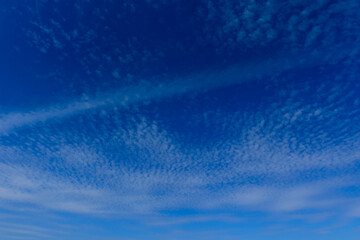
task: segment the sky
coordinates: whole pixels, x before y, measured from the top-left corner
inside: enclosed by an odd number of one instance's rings
[[[317,240],[360,239],[360,2],[356,0],[238,0],[98,0],[2,0],[0,7],[0,239],[139,240],[186,239],[275,240],[302,239]]]

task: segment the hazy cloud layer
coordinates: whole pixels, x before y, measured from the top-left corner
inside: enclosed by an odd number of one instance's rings
[[[268,234],[309,231],[323,236],[357,221],[360,217],[359,178],[360,142],[359,25],[359,3],[351,0],[338,1],[229,1],[106,1],[95,8],[89,0],[70,3],[36,0],[23,5],[17,2],[6,4],[0,10],[0,28],[5,29],[7,38],[0,39],[0,48],[4,53],[0,60],[1,79],[0,98],[0,232],[7,239],[102,239],[161,239],[237,239],[250,237],[234,234],[254,223]],[[109,234],[111,226],[98,224],[98,220],[114,222],[121,233]],[[214,223],[227,225],[221,230],[203,229],[200,225]],[[191,225],[200,226],[195,230],[191,229]]]

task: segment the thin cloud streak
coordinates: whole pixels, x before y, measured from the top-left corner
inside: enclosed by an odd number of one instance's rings
[[[248,63],[240,65],[235,65],[227,69],[213,72],[207,72],[183,78],[178,79],[169,83],[155,84],[144,82],[139,85],[125,87],[114,92],[102,93],[95,97],[85,97],[67,104],[61,104],[38,110],[27,112],[3,113],[0,116],[0,135],[7,135],[14,130],[24,127],[55,120],[59,120],[83,113],[83,112],[95,110],[100,108],[123,107],[139,103],[183,95],[189,93],[206,92],[221,87],[225,87],[254,80],[266,78],[280,74],[285,71],[296,68],[304,68],[323,64],[329,61],[329,58],[323,56],[319,58],[320,54],[314,55],[298,55],[294,56],[289,56],[276,59],[269,59],[260,63]],[[343,51],[335,58],[331,58],[332,62],[342,60],[347,54]],[[329,52],[325,52],[330,56]]]

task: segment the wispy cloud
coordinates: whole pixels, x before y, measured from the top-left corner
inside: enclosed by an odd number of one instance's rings
[[[327,63],[331,60],[332,63],[344,60],[348,56],[347,51],[343,50],[341,54],[335,56],[328,53],[329,57],[325,57],[325,52],[316,56],[307,54],[303,55],[297,54],[284,57],[273,58],[264,60],[260,63],[258,61],[251,63],[241,64],[237,64],[225,69],[216,71],[209,71],[180,78],[178,77],[163,83],[150,83],[144,80],[138,85],[124,87],[112,92],[107,92],[97,93],[93,96],[85,96],[80,99],[73,100],[69,102],[41,108],[32,111],[5,113],[0,113],[0,135],[6,135],[19,128],[35,126],[38,124],[45,124],[49,121],[60,121],[64,118],[68,118],[85,112],[100,109],[113,109],[124,108],[136,104],[141,104],[172,97],[181,96],[185,94],[204,92],[222,87],[240,84],[245,82],[263,79],[269,79],[291,69],[304,69]]]
[[[330,124],[340,115],[346,120],[358,121],[355,105],[353,111],[346,111],[341,108],[343,98],[356,98],[351,92],[346,96],[319,88],[319,99],[326,99],[320,103],[310,103],[299,99],[296,95],[303,95],[307,90],[299,90],[289,93],[292,97],[279,98],[264,110],[249,112],[219,112],[209,125],[215,124],[225,138],[213,138],[211,147],[200,145],[189,145],[171,133],[161,124],[141,114],[139,118],[132,117],[122,121],[116,121],[110,116],[130,114],[125,110],[121,111],[112,108],[106,112],[101,121],[97,120],[99,112],[89,115],[81,113],[88,108],[77,108],[73,111],[65,111],[64,115],[76,113],[85,118],[84,129],[80,128],[71,130],[60,124],[72,121],[77,124],[77,119],[69,118],[65,119],[56,115],[43,118],[47,120],[54,118],[61,130],[57,131],[50,125],[36,131],[31,131],[25,136],[8,135],[1,138],[10,142],[0,148],[1,156],[1,202],[10,207],[20,203],[25,203],[59,211],[100,215],[114,215],[129,216],[133,214],[155,213],[167,209],[175,209],[180,207],[200,209],[228,209],[231,205],[242,211],[246,209],[258,210],[266,212],[293,213],[301,210],[324,211],[333,211],[336,215],[345,210],[340,205],[345,202],[352,206],[356,206],[356,199],[342,197],[335,193],[346,187],[357,185],[356,177],[339,176],[335,178],[325,173],[326,181],[317,178],[316,171],[336,171],[348,169],[360,159],[358,133],[344,123],[342,131],[345,135],[337,131],[339,126]],[[175,90],[160,94],[157,89],[148,95],[133,99],[146,99],[161,95],[172,96],[186,90]],[[311,174],[307,180],[304,174]],[[252,182],[254,178],[258,178],[258,182]],[[15,140],[21,138],[21,144]]]
[[[105,231],[95,220],[132,222],[134,231],[144,232],[142,228],[167,229],[166,233],[153,232],[153,239],[195,238],[200,239],[240,239],[224,231],[200,230],[190,235],[186,229],[192,225],[215,224],[238,227],[249,221],[265,223],[269,218],[276,222],[267,232],[303,230],[286,223],[299,221],[316,227],[308,228],[320,234],[331,231],[345,222],[360,218],[359,180],[360,148],[359,46],[359,3],[355,1],[281,1],[275,0],[255,1],[207,0],[184,4],[180,1],[146,1],[144,6],[132,1],[109,1],[102,7],[94,8],[84,1],[68,5],[78,22],[74,25],[58,2],[35,1],[33,6],[7,4],[1,11],[9,22],[25,23],[17,33],[15,50],[4,55],[34,53],[26,68],[34,70],[26,81],[34,80],[38,84],[51,80],[54,85],[46,83],[42,91],[42,105],[20,108],[3,105],[0,110],[0,235],[12,239],[120,239],[116,236],[93,236],[91,226],[98,232]],[[49,106],[43,101],[54,86],[62,86],[64,90],[55,93]],[[81,226],[76,223],[78,216],[89,221]],[[36,96],[30,92],[21,101]],[[39,213],[47,216],[33,219]],[[6,76],[19,76],[11,71]],[[88,17],[98,24],[85,21]]]

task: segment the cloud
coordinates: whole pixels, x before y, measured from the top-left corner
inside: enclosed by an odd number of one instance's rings
[[[174,19],[174,25],[186,30],[186,39],[173,40],[184,33],[168,33],[161,23],[154,28],[149,27],[145,32],[159,28],[164,33],[144,39],[136,33],[122,41],[122,37],[110,33],[115,27],[104,22],[109,19],[106,8],[95,9],[93,13],[99,24],[92,27],[82,20],[71,30],[64,28],[65,19],[56,17],[61,11],[54,13],[54,18],[44,22],[41,14],[23,30],[31,46],[42,52],[56,66],[72,58],[76,59],[51,73],[44,73],[44,79],[63,78],[69,71],[68,65],[83,71],[84,75],[72,72],[62,84],[66,90],[83,92],[69,83],[79,84],[71,79],[79,77],[89,91],[81,97],[69,97],[66,101],[26,109],[0,113],[0,213],[0,220],[0,233],[15,239],[54,239],[58,236],[75,236],[79,239],[91,237],[79,234],[70,226],[58,226],[41,227],[24,216],[38,214],[55,214],[53,223],[64,222],[79,215],[87,218],[136,221],[150,228],[172,228],[223,222],[230,225],[255,219],[261,221],[272,218],[282,222],[299,220],[310,224],[329,222],[349,221],[360,218],[358,187],[360,182],[358,175],[360,155],[360,104],[357,62],[360,50],[358,42],[358,3],[348,0],[338,3],[331,1],[293,1],[288,3],[280,1],[237,1],[219,0],[186,5]],[[82,19],[86,14],[86,9],[75,3],[77,18]],[[175,65],[173,74],[158,76],[151,62],[165,73]],[[166,3],[150,3],[160,16]],[[125,10],[138,11],[136,3],[123,3]],[[208,239],[225,233],[207,232],[200,236]],[[121,23],[128,15],[117,14],[115,21]],[[178,70],[193,65],[191,74]],[[103,90],[103,84],[116,87],[111,90]],[[199,70],[198,61],[209,69]],[[55,61],[49,54],[53,51],[58,54]],[[26,224],[13,223],[20,217]],[[22,15],[27,16],[22,9],[13,8]],[[174,232],[186,236],[187,232]],[[227,67],[209,68],[214,65]],[[201,49],[206,49],[205,58]]]
[[[354,10],[358,8],[358,4],[351,0],[338,3],[327,1],[322,1],[302,2],[298,1],[288,2],[273,0],[259,2],[253,1],[235,1],[224,0],[220,1],[207,1],[199,17],[203,19],[202,30],[206,40],[205,41],[213,43],[215,47],[219,49],[221,55],[226,49],[230,49],[234,52],[245,52],[255,48],[267,49],[268,47],[275,46],[277,51],[303,51],[304,48],[310,50],[319,47],[327,47],[339,45],[345,46],[347,44],[343,41],[337,41],[336,34],[346,35],[350,37],[355,33],[351,31],[355,26],[352,21],[359,21]],[[345,25],[333,20],[335,16],[346,21]]]
[[[333,193],[349,186],[356,185],[356,179],[341,177],[341,171],[345,171],[358,162],[360,155],[358,151],[358,133],[344,122],[342,127],[345,135],[337,133],[339,126],[332,124],[340,114],[345,119],[358,120],[352,112],[339,108],[343,103],[341,99],[355,97],[340,95],[335,90],[332,95],[320,87],[319,99],[328,99],[317,103],[309,103],[298,98],[306,89],[288,93],[291,97],[279,98],[278,102],[274,102],[265,110],[229,113],[220,111],[208,120],[208,126],[216,126],[222,137],[212,139],[212,145],[190,145],[168,131],[166,126],[144,116],[134,117],[131,112],[113,110],[108,110],[103,116],[97,112],[89,115],[78,113],[81,117],[60,120],[66,122],[70,121],[80,128],[70,129],[65,125],[48,126],[36,131],[31,131],[23,136],[9,135],[1,139],[14,139],[16,144],[0,147],[1,157],[1,201],[8,206],[25,203],[47,209],[87,214],[128,216],[136,214],[155,214],[163,210],[182,208],[192,208],[202,210],[228,209],[234,207],[242,211],[249,209],[253,211],[291,213],[303,210],[310,210],[318,212],[334,210],[339,215],[339,203],[357,200],[343,197]],[[116,115],[124,116],[129,113],[132,117],[117,121]],[[328,182],[317,179],[318,174],[325,174],[321,178],[327,178]],[[331,170],[340,174],[338,178],[331,177]],[[309,173],[309,179],[301,178]],[[190,138],[193,133],[187,132]],[[333,141],[340,138],[341,142]]]
[[[348,51],[344,50],[335,56],[327,50],[318,56],[296,54],[282,57],[266,59],[261,62],[250,62],[246,64],[236,64],[223,70],[213,71],[208,71],[184,77],[180,77],[161,83],[151,83],[147,81],[140,82],[140,84],[127,86],[111,92],[105,92],[97,93],[90,97],[86,95],[79,99],[73,100],[69,102],[41,108],[26,112],[20,112],[4,113],[0,114],[0,134],[5,135],[10,133],[14,130],[28,126],[35,126],[38,124],[45,124],[49,121],[60,121],[64,118],[68,118],[82,113],[86,111],[92,111],[100,109],[111,109],[126,108],[135,104],[142,104],[161,100],[167,98],[172,98],[193,93],[207,92],[219,88],[224,88],[228,86],[236,85],[251,81],[255,81],[261,79],[270,79],[289,70],[304,69],[328,63],[330,58],[333,63],[341,62],[347,57]]]

